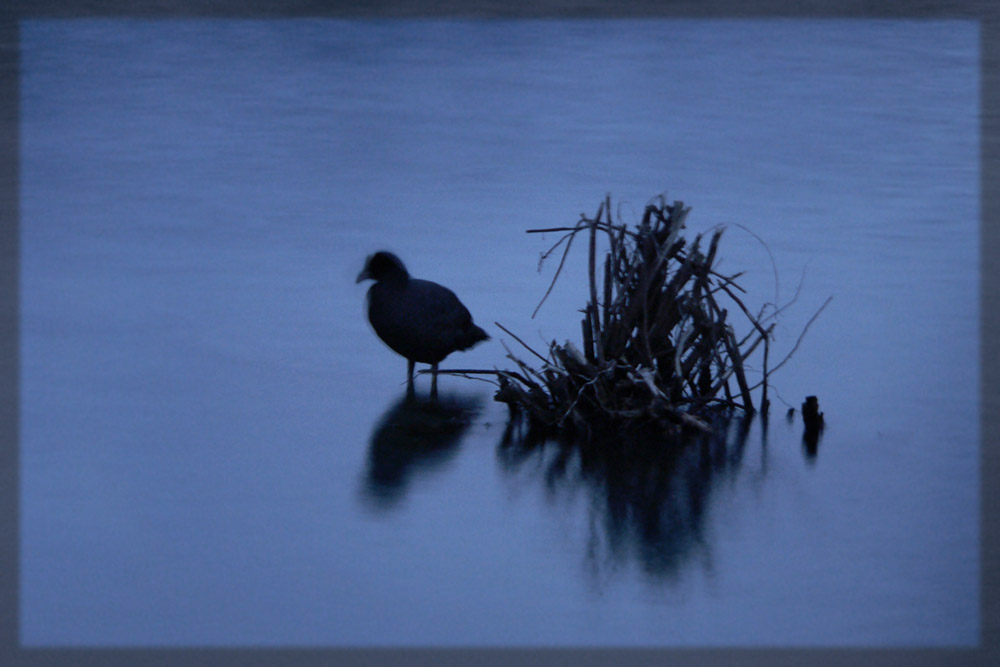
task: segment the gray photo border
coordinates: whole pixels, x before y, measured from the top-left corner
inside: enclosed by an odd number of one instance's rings
[[[991,261],[1000,255],[1000,175],[998,168],[1000,116],[1000,4],[986,0],[921,1],[809,0],[794,2],[775,0],[677,0],[622,0],[614,3],[597,0],[374,0],[285,0],[8,0],[0,11],[0,518],[0,666],[104,666],[143,667],[175,665],[427,665],[660,665],[664,664],[721,665],[992,665],[1000,664],[1000,605],[996,584],[1000,569],[997,522],[1000,511],[1000,453],[997,448],[1000,431],[1000,310],[1000,262]],[[303,16],[454,17],[518,18],[546,17],[861,18],[966,19],[980,21],[981,69],[981,469],[981,643],[977,649],[812,649],[520,649],[501,647],[450,649],[226,649],[222,648],[74,649],[24,649],[19,646],[19,402],[19,20],[27,18],[80,18],[93,16],[271,18]]]

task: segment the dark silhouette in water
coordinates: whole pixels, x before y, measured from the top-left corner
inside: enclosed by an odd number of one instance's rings
[[[407,390],[412,397],[414,366],[416,362],[431,364],[432,371],[436,371],[439,363],[452,352],[467,349],[490,337],[481,328],[475,325],[468,310],[451,290],[437,283],[410,277],[401,260],[392,253],[379,251],[367,258],[364,268],[358,276],[356,282],[370,279],[376,281],[367,294],[367,316],[377,335],[393,350],[408,359]],[[431,396],[437,396],[437,376],[435,372],[432,377]]]
[[[363,477],[363,497],[377,507],[385,509],[399,502],[413,479],[439,468],[455,456],[462,436],[481,408],[481,399],[477,397],[446,396],[440,400],[417,399],[406,393],[387,410],[373,430],[369,445],[367,465]]]
[[[818,400],[816,396],[807,396],[806,401],[801,405],[804,424],[803,445],[807,462],[814,463],[817,457],[820,438],[825,425],[823,413],[819,411]]]
[[[589,535],[586,548],[586,561],[596,582],[603,578],[602,571],[614,571],[627,561],[635,561],[652,581],[676,581],[682,568],[692,560],[711,563],[710,543],[706,528],[714,492],[740,472],[752,416],[717,423],[713,434],[689,434],[675,440],[632,438],[619,438],[606,441],[551,439],[529,429],[518,432],[520,425],[510,422],[496,451],[502,469],[511,476],[536,475],[543,482],[554,505],[561,506],[560,498],[576,497],[583,490],[587,495]]]

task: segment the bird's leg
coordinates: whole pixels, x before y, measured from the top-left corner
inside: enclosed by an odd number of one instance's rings
[[[430,395],[432,399],[437,398],[437,372],[438,364],[436,363],[431,364],[432,374],[431,394]]]
[[[407,359],[407,397],[412,398],[414,395],[414,386],[413,379],[415,363],[413,360]]]

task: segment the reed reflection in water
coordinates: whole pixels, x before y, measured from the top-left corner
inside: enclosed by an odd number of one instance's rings
[[[697,434],[675,441],[628,437],[583,442],[540,438],[518,424],[510,423],[496,452],[501,468],[509,475],[538,475],[547,488],[547,497],[553,504],[583,491],[586,495],[588,535],[586,549],[587,570],[597,579],[634,562],[650,580],[677,581],[686,565],[695,559],[710,565],[710,543],[705,534],[713,493],[719,486],[739,474],[753,418],[743,417],[716,424],[713,434]],[[761,441],[766,459],[766,437]]]

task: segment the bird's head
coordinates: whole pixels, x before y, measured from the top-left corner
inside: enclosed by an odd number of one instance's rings
[[[404,281],[408,279],[408,272],[399,258],[395,255],[386,251],[379,251],[369,256],[366,260],[364,267],[356,279],[356,283],[369,279],[377,281],[392,280],[400,280]]]

